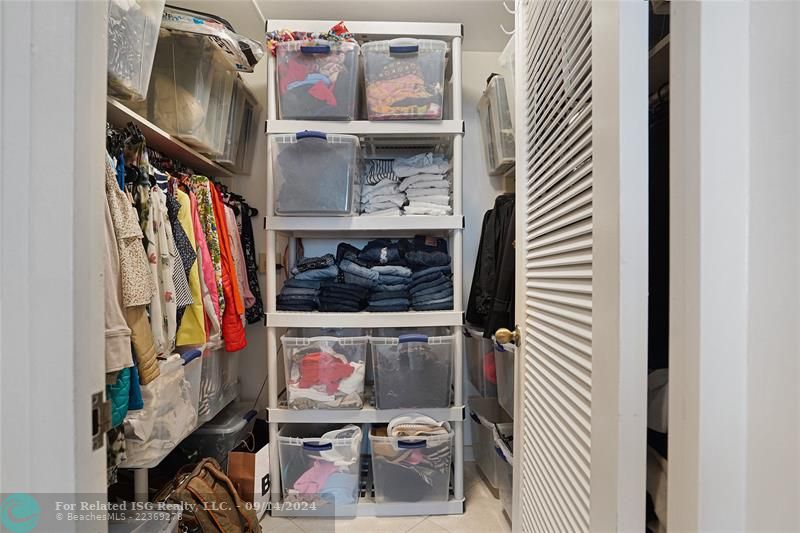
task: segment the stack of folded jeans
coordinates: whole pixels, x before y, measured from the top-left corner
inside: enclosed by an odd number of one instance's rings
[[[340,274],[339,281],[345,283],[363,287],[368,291],[374,288],[378,282],[379,274],[371,269],[344,257],[339,263]]]
[[[402,180],[398,189],[407,196],[408,204],[403,208],[406,215],[447,215],[452,214],[451,200],[450,196],[451,184],[447,177],[449,163],[444,156],[428,153],[405,159],[401,165],[399,160],[395,162],[394,170],[397,176]]]
[[[426,267],[413,273],[409,289],[412,309],[416,311],[453,310],[453,292],[452,273],[449,265]]]
[[[409,244],[409,248],[404,255],[407,263],[413,270],[411,281],[409,287],[412,309],[419,311],[448,310],[453,309],[453,291],[452,274],[450,265],[451,259],[447,251],[447,241],[443,239],[423,236],[418,236]]]
[[[342,283],[335,281],[326,281],[321,284],[319,296],[319,310],[322,312],[358,312],[362,310],[366,307],[367,299],[369,292],[369,288],[361,285],[349,283]]]
[[[318,299],[320,287],[322,282],[336,279],[339,273],[334,256],[329,254],[321,257],[304,258],[299,260],[296,266],[292,271],[293,277],[286,281],[277,300],[277,309],[285,311],[312,311],[318,308],[319,301]]]
[[[412,272],[408,267],[396,265],[375,265],[371,270],[378,273],[378,281],[370,296],[368,311],[377,312],[404,312],[409,310],[410,306],[408,287],[411,281]]]
[[[406,202],[406,195],[399,190],[399,183],[395,180],[386,178],[373,185],[367,185],[363,186],[361,196],[361,213],[370,216],[397,216],[401,215],[401,208]]]

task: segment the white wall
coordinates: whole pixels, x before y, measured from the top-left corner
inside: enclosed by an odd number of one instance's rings
[[[672,3],[671,147],[671,247],[669,525],[674,530],[707,530],[800,531],[800,456],[799,327],[800,318],[800,218],[797,211],[798,182],[797,147],[800,143],[798,90],[798,38],[794,29],[800,20],[800,9],[796,3],[729,2]]]

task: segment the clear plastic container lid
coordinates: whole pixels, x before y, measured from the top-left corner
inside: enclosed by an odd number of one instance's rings
[[[427,52],[444,52],[448,49],[445,41],[425,39],[402,38],[397,39],[367,42],[362,45],[362,50],[366,53],[399,54],[412,54],[416,52],[422,53]]]
[[[218,415],[195,431],[196,434],[203,435],[225,435],[237,433],[243,429],[248,422],[254,418],[257,413],[252,408],[252,403],[246,402],[239,402],[230,405],[221,411]]]
[[[342,52],[356,51],[360,48],[356,42],[342,41],[329,41],[320,39],[308,40],[277,42],[276,49],[277,54],[289,52],[297,52],[315,54],[324,54],[333,51],[344,51]]]

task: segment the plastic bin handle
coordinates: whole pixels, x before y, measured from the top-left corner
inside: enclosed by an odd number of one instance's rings
[[[326,133],[318,131],[304,130],[305,131],[295,133],[296,140],[300,140],[308,138],[316,138],[326,140],[327,138]]]
[[[257,411],[253,409],[249,411],[245,414],[243,418],[248,422],[249,422],[257,415]]]
[[[403,449],[417,449],[426,447],[427,444],[425,440],[421,440],[419,441],[398,441],[397,444],[398,448]]]
[[[495,446],[495,450],[498,456],[506,463],[508,463],[508,461],[500,447]]]
[[[317,44],[315,45],[301,45],[300,49],[301,53],[306,54],[328,54],[332,51],[330,45],[324,44]]]
[[[394,39],[389,42],[389,54],[400,54],[419,53],[419,42],[415,39]]]
[[[325,443],[315,442],[317,443],[309,442],[303,442],[303,449],[309,451],[330,451],[333,447],[333,443]]]
[[[428,343],[428,336],[420,334],[407,334],[405,335],[400,335],[398,338],[398,342],[401,343],[415,342],[419,342]]]
[[[202,351],[195,349],[188,351],[181,355],[181,357],[183,360],[183,364],[184,366],[202,355]]]
[[[470,418],[477,423],[481,424],[478,416],[475,412],[471,411],[470,412]]]

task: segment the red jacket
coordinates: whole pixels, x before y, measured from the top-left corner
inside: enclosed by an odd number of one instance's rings
[[[209,182],[215,218],[217,223],[221,255],[223,294],[227,304],[224,309],[221,326],[226,352],[237,352],[247,346],[245,330],[242,322],[241,315],[244,311],[244,305],[238,290],[238,284],[235,266],[230,248],[225,212],[221,198],[213,183]]]

